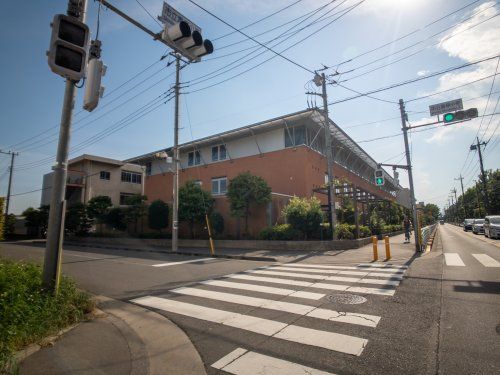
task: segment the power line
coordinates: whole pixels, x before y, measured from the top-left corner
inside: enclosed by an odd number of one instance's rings
[[[151,18],[163,29],[163,25],[153,16],[151,14],[140,2],[139,0],[135,0],[138,4],[149,16]]]
[[[493,89],[495,83],[496,75],[497,74],[500,63],[500,56],[497,60],[497,63],[495,71],[495,76],[494,76],[491,84],[489,93],[486,105],[483,112],[483,116],[482,114],[480,125],[476,133],[475,139],[478,136],[483,124],[484,119],[486,112],[487,111],[490,99]]]

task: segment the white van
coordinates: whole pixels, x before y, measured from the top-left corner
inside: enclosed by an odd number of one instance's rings
[[[486,216],[484,222],[484,231],[485,237],[494,238],[500,238],[500,215],[497,215],[493,216]]]

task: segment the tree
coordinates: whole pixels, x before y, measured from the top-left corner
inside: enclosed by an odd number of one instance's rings
[[[230,180],[228,188],[227,195],[230,201],[231,216],[242,218],[241,217],[245,218],[245,234],[248,234],[248,218],[250,214],[250,209],[252,205],[261,205],[267,203],[271,200],[271,189],[268,185],[265,180],[260,177],[252,175],[248,172],[244,172]]]
[[[4,239],[4,205],[5,199],[4,197],[0,197],[0,241]]]
[[[159,230],[160,234],[162,229],[167,228],[169,220],[169,205],[161,200],[154,200],[151,204],[148,209],[148,224],[151,229]]]
[[[4,239],[11,239],[13,238],[15,234],[15,230],[16,216],[13,214],[8,214],[4,222],[3,233],[4,235]]]
[[[87,207],[87,213],[89,218],[95,220],[99,224],[103,224],[105,220],[108,209],[112,206],[112,202],[110,197],[106,196],[96,196],[89,200]]]
[[[80,235],[88,233],[91,227],[91,223],[87,215],[87,208],[85,204],[81,203],[75,203],[68,208],[66,212],[65,221],[65,228],[68,233]]]
[[[33,208],[34,207],[29,207],[21,213],[25,218],[25,227],[27,228],[27,232],[28,236],[33,236],[37,237],[40,236],[41,229],[42,223],[42,216],[41,211]]]
[[[138,220],[145,216],[147,211],[147,207],[146,203],[147,197],[139,194],[128,197],[125,202],[128,206],[125,211],[125,221],[128,223],[134,223],[134,230],[136,234],[138,231]]]
[[[422,217],[423,222],[422,224],[423,226],[432,224],[436,222],[437,222],[439,215],[440,211],[438,206],[434,204],[430,203],[424,206],[423,213],[423,219]]]
[[[223,233],[224,229],[224,219],[222,215],[218,212],[213,211],[210,215],[210,219],[211,227],[213,230],[215,235],[218,235]]]
[[[179,220],[188,222],[190,228],[191,238],[194,238],[194,226],[196,222],[203,222],[206,214],[210,212],[214,204],[214,200],[209,192],[205,191],[197,184],[193,181],[189,181],[179,189]]]
[[[286,219],[293,229],[300,231],[306,239],[311,238],[321,230],[320,224],[324,221],[324,215],[321,208],[321,202],[317,197],[305,198],[293,197],[285,207],[282,212]]]
[[[122,231],[126,230],[125,214],[125,210],[119,207],[114,207],[116,208],[111,208],[106,215],[106,216],[104,221],[106,225],[115,230],[119,230]]]

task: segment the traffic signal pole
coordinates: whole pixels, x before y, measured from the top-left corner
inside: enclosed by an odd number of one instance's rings
[[[56,163],[53,167],[53,171],[52,191],[48,223],[47,237],[42,279],[42,286],[48,291],[57,293],[62,251],[62,237],[64,233],[64,214],[63,210],[65,197],[67,170],[67,166],[72,118],[76,94],[76,82],[67,78],[66,80],[60,128],[58,148],[56,159]],[[86,13],[87,4],[87,0],[69,0],[67,14],[84,22]]]
[[[408,138],[408,128],[406,123],[407,117],[405,110],[404,103],[403,99],[400,99],[399,102],[400,110],[402,125],[402,129],[404,137],[405,149],[406,158],[410,189],[411,197],[411,207],[412,211],[413,223],[415,234],[415,248],[416,252],[421,251],[420,237],[418,231],[420,230],[418,220],[415,195],[413,179],[411,160]]]

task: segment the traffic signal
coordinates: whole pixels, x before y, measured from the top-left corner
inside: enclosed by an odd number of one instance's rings
[[[191,60],[199,61],[201,57],[213,53],[213,46],[210,40],[204,40],[200,32],[196,30],[192,31],[190,26],[186,21],[182,21],[172,26],[166,26],[162,34],[162,39],[166,41],[172,48]]]
[[[446,123],[461,121],[478,117],[478,112],[477,108],[470,108],[470,109],[453,112],[444,114],[443,118],[443,122]]]
[[[105,75],[106,67],[100,59],[101,51],[101,41],[97,40],[93,40],[90,47],[89,56],[90,59],[87,66],[85,86],[83,105],[84,109],[90,112],[96,108],[99,102],[99,99],[102,98],[104,92],[104,88],[101,84],[101,78]]]
[[[52,30],[51,40],[49,50],[47,54],[49,67],[55,73],[72,80],[77,81],[84,77],[87,60],[90,30],[88,26],[76,18],[58,13],[54,18],[51,24]]]
[[[374,175],[375,173],[375,183],[377,186],[381,186],[384,185],[385,181],[384,174],[382,169],[376,169]]]

